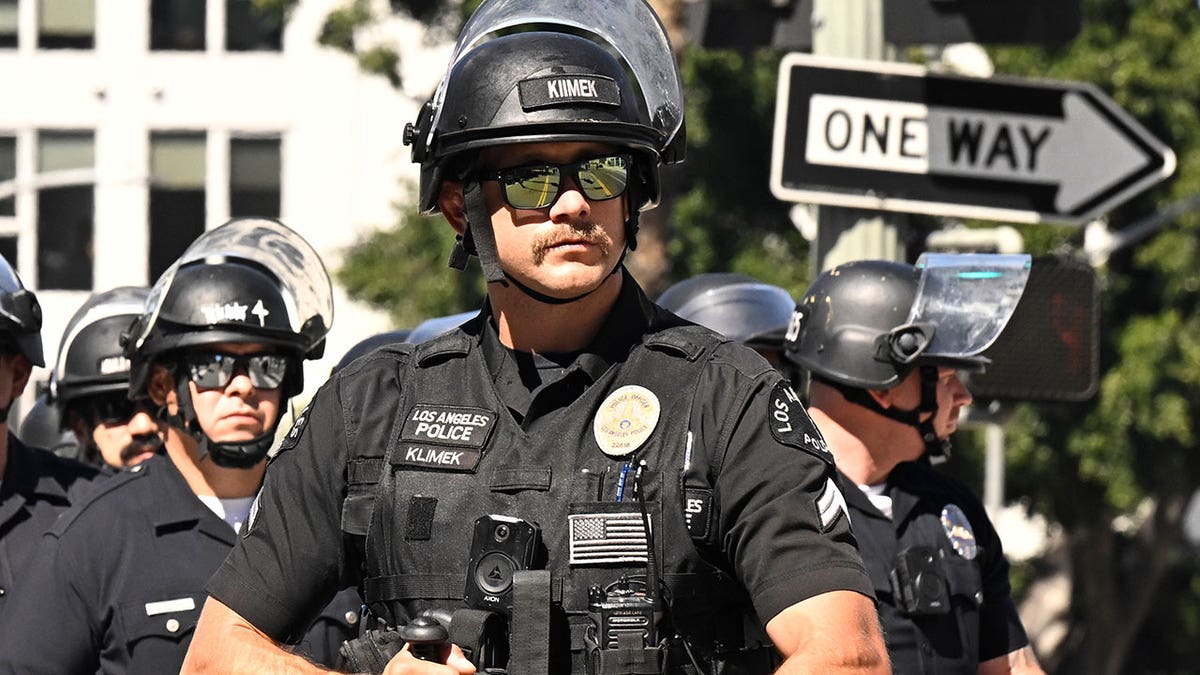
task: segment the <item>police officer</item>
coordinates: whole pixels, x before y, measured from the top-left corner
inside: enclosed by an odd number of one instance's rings
[[[811,373],[810,414],[832,449],[846,484],[859,487],[845,491],[857,538],[873,582],[890,655],[895,673],[1041,673],[1010,595],[1009,570],[998,536],[980,501],[961,483],[932,469],[931,460],[944,459],[962,407],[972,402],[958,372],[980,370],[988,361],[979,354],[997,337],[1015,307],[1028,275],[1028,256],[966,256],[926,255],[916,265],[875,260],[847,263],[819,275],[797,304],[795,324],[787,337],[787,355]]]
[[[121,335],[142,312],[150,289],[137,287],[119,287],[88,298],[67,324],[50,382],[50,400],[59,408],[61,428],[70,428],[77,440],[80,460],[105,468],[116,470],[135,465],[161,451],[165,434],[165,422],[157,418],[144,397],[133,401],[129,396],[130,360],[124,355],[120,340]]]
[[[782,343],[796,302],[784,288],[765,283],[746,275],[731,273],[703,273],[673,284],[658,297],[657,304],[689,321],[711,329],[733,340],[751,347],[777,368],[786,367],[789,363],[782,358]]]
[[[662,26],[645,2],[484,2],[463,29],[446,78],[410,133],[422,168],[421,207],[443,215],[460,236],[451,264],[479,255],[489,297],[477,319],[419,345],[388,346],[340,371],[320,390],[271,465],[257,518],[214,579],[184,672],[305,669],[277,645],[293,642],[310,616],[342,583],[360,583],[375,622],[394,628],[409,645],[387,664],[387,672],[470,673],[488,666],[516,673],[769,672],[783,658],[798,672],[887,672],[872,596],[839,498],[831,459],[815,442],[815,430],[791,389],[761,356],[706,329],[686,324],[649,301],[621,263],[635,243],[637,214],[657,201],[659,163],[680,160],[683,108],[678,74]]]
[[[0,662],[17,673],[175,672],[180,668],[204,599],[203,586],[234,543],[259,488],[282,405],[302,389],[302,361],[320,356],[332,314],[330,283],[318,256],[299,236],[276,221],[237,219],[200,237],[156,283],[135,324],[127,328],[125,356],[131,361],[129,396],[148,398],[167,422],[166,456],[156,456],[111,478],[57,522],[42,543],[30,582],[13,596],[13,611],[0,622]]]
[[[44,366],[40,329],[42,321],[41,310],[35,295],[25,288],[8,261],[0,257],[0,618],[7,614],[12,592],[28,582],[27,566],[36,564],[33,552],[43,533],[97,473],[95,469],[67,459],[59,458],[47,451],[26,446],[8,428],[8,416],[12,403],[24,392],[34,366]],[[0,649],[0,662],[5,653]]]

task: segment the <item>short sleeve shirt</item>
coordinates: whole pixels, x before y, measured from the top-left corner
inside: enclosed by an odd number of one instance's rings
[[[846,589],[873,595],[843,510],[828,457],[798,400],[783,402],[788,385],[762,358],[742,346],[727,343],[719,346],[700,376],[691,415],[692,450],[679,443],[677,460],[682,464],[690,451],[691,472],[704,484],[713,530],[709,537],[720,549],[721,562],[746,588],[763,623],[790,605],[824,592]],[[274,639],[287,643],[337,587],[360,583],[356,548],[345,545],[341,526],[349,488],[365,465],[357,458],[387,443],[398,415],[399,393],[412,355],[407,347],[384,348],[341,371],[321,388],[268,469],[256,519],[209,584],[210,593]],[[664,324],[683,322],[651,304],[627,275],[620,298],[592,345],[518,406],[526,411],[522,425],[553,424],[556,415],[571,414],[574,398],[609,368],[622,368],[622,354]],[[485,359],[495,380],[512,374],[495,360],[499,343],[484,311],[478,337],[482,345],[467,357]],[[777,413],[792,422],[787,432],[779,431]],[[808,429],[810,437],[795,433],[797,427]]]

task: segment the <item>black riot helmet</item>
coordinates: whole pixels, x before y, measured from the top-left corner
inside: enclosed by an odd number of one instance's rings
[[[483,148],[514,143],[584,141],[604,143],[628,150],[633,158],[628,184],[631,212],[626,228],[627,247],[636,248],[637,212],[655,206],[659,193],[658,165],[682,161],[684,144],[682,86],[666,34],[653,10],[642,0],[612,0],[602,3],[579,0],[535,0],[519,3],[506,0],[485,0],[463,29],[446,72],[433,98],[425,104],[415,124],[407,126],[404,140],[413,146],[413,159],[421,164],[420,207],[425,214],[436,214],[442,182],[448,178],[464,181],[468,233],[451,256],[451,265],[462,269],[469,253],[478,254],[488,282],[507,281],[497,259],[488,216],[474,178],[470,174],[475,156]],[[517,286],[542,302],[570,302],[579,298],[554,299]]]
[[[657,300],[658,304],[683,318],[716,331],[733,340],[757,349],[780,350],[795,304],[793,299],[785,289],[765,283],[746,275],[727,273],[709,273],[698,275],[677,283],[667,289]]]
[[[33,366],[45,366],[41,337],[42,317],[41,308],[33,292],[25,288],[16,272],[4,258],[0,256],[0,342],[0,346],[23,355]]]
[[[199,441],[202,453],[211,452],[215,462],[223,466],[248,467],[263,459],[270,447],[278,421],[259,438],[237,443],[220,443],[208,438],[200,427],[191,400],[183,357],[186,351],[221,343],[255,343],[273,346],[289,360],[281,389],[283,401],[299,393],[303,386],[302,360],[320,358],[332,317],[332,291],[329,277],[318,255],[303,238],[276,220],[243,218],[233,220],[199,237],[155,283],[139,318],[124,337],[125,353],[131,361],[130,397],[145,397],[151,364],[158,363],[174,370],[181,411],[166,421],[191,433]]]
[[[111,290],[91,295],[69,320],[63,334],[56,363],[50,379],[50,400],[62,411],[82,397],[108,393],[127,393],[130,379],[130,363],[121,344],[121,336],[141,314],[150,290],[144,287],[119,287]]]
[[[1026,255],[978,255],[924,254],[915,265],[881,260],[864,260],[844,264],[822,273],[801,296],[785,339],[785,355],[816,379],[836,387],[851,401],[919,429],[927,447],[935,457],[948,449],[945,439],[937,439],[930,420],[923,424],[917,422],[921,412],[936,412],[937,367],[981,371],[989,361],[980,355],[999,336],[1016,306],[1028,277],[1031,259]],[[864,390],[890,390],[919,368],[922,376],[922,401],[916,411],[901,411],[880,408]]]

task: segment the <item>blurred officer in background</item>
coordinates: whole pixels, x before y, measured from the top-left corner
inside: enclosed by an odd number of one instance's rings
[[[387,345],[405,342],[411,332],[407,329],[387,331],[366,337],[349,348],[338,362],[331,369],[330,375],[332,376],[355,360]]]
[[[979,499],[965,485],[932,469],[931,462],[945,457],[962,408],[971,403],[971,395],[959,378],[959,370],[980,371],[988,361],[980,355],[999,335],[1019,300],[1029,273],[1029,256],[925,255],[914,265],[878,260],[851,262],[822,273],[802,296],[785,344],[787,356],[811,374],[809,411],[828,444],[845,479],[860,489],[846,491],[855,533],[874,585],[887,644],[895,673],[1041,673],[1011,597],[1008,566],[998,536]]]
[[[57,362],[50,380],[49,400],[58,407],[61,427],[71,429],[77,439],[80,460],[111,469],[122,469],[144,461],[162,450],[166,423],[157,417],[147,398],[131,399],[129,395],[130,361],[123,352],[121,336],[142,313],[150,289],[137,287],[121,287],[93,295],[78,309],[65,328]]]
[[[28,583],[27,565],[41,565],[41,561],[35,562],[33,552],[42,535],[85,486],[98,473],[94,468],[56,456],[45,450],[28,447],[9,431],[7,418],[13,402],[24,392],[34,366],[44,366],[40,329],[42,324],[41,308],[34,294],[25,288],[8,261],[0,257],[0,618],[8,613],[12,592]],[[0,664],[5,660],[6,652],[0,648]]]
[[[427,319],[416,326],[405,340],[411,344],[419,344],[447,333],[458,327],[470,319],[478,315],[478,310]]]
[[[795,672],[887,672],[870,586],[844,513],[831,457],[812,440],[816,432],[791,388],[761,356],[702,327],[687,324],[650,302],[621,263],[635,243],[638,212],[657,202],[660,163],[682,159],[683,90],[663,27],[644,1],[484,1],[463,30],[445,80],[409,135],[422,166],[421,207],[430,214],[440,211],[461,237],[450,263],[461,268],[475,252],[488,282],[488,300],[476,319],[418,345],[390,345],[348,366],[322,387],[271,463],[255,522],[215,576],[184,672],[306,669],[277,646],[294,641],[312,615],[341,585],[361,583],[367,608],[409,646],[386,665],[388,673],[472,673],[486,665],[520,675],[556,673],[768,673],[784,658]]]
[[[713,330],[733,340],[751,347],[778,369],[790,367],[790,362],[783,358],[782,343],[795,306],[795,301],[785,289],[765,283],[746,275],[730,273],[705,273],[680,281],[664,291],[657,301],[660,306],[687,320]]]
[[[302,238],[274,220],[239,219],[204,234],[158,279],[135,324],[126,328],[125,355],[131,362],[129,397],[148,400],[166,421],[166,456],[156,456],[107,480],[53,526],[42,542],[29,584],[13,595],[13,611],[0,622],[0,662],[19,673],[176,672],[181,665],[205,597],[203,586],[230,550],[248,518],[261,483],[281,408],[303,388],[303,360],[320,357],[332,315],[331,285],[320,258]]]
[[[45,449],[57,456],[76,460],[80,459],[79,441],[73,432],[64,428],[60,411],[49,399],[50,395],[48,389],[39,394],[30,408],[21,418],[17,435],[26,445]]]

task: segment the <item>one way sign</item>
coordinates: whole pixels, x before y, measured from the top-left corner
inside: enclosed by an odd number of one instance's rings
[[[981,79],[931,73],[915,65],[790,54],[781,63],[771,173],[771,191],[781,200],[871,209],[1021,222],[1086,223],[1174,172],[1174,154],[1092,84],[1004,78]]]

